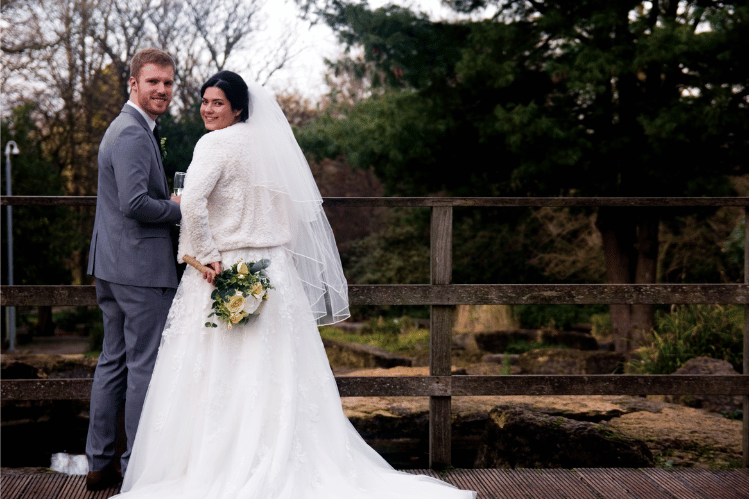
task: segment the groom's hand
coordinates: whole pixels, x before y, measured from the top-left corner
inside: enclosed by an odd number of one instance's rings
[[[179,204],[180,204],[181,198],[181,196],[177,196],[173,194],[172,194],[170,198],[170,200],[175,202]]]

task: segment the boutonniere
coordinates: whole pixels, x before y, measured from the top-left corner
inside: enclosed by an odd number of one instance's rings
[[[160,149],[162,160],[163,161],[166,159],[167,155],[166,145],[167,139],[168,138],[164,137],[160,139]]]

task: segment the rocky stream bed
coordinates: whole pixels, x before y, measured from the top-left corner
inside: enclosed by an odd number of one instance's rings
[[[665,398],[620,396],[504,396],[500,397],[453,397],[452,402],[453,465],[457,467],[536,467],[543,468],[602,467],[692,467],[730,468],[741,466],[741,421],[724,417],[718,413],[667,402]],[[88,401],[37,401],[15,402],[2,401],[2,466],[11,468],[49,466],[50,454],[58,452],[83,453],[88,419]],[[397,468],[424,468],[428,466],[428,399],[409,397],[348,397],[342,399],[343,409],[352,423],[370,444]],[[80,355],[2,355],[2,375],[3,379],[43,377],[90,377],[96,361]],[[369,360],[356,360],[357,366],[337,366],[332,369],[339,375],[365,376],[428,375],[428,368],[400,366],[386,368],[362,367],[378,363],[371,358],[377,351],[359,348]],[[465,362],[482,358],[474,354],[459,356],[462,366],[454,369],[454,375],[502,374],[507,367],[493,362]],[[524,359],[514,358],[512,372],[518,372]],[[568,365],[587,365],[578,361],[566,361]],[[395,358],[389,354],[386,361],[392,366]]]

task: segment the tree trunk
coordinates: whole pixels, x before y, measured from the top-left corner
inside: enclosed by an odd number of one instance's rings
[[[608,284],[640,284],[655,283],[658,246],[658,218],[656,213],[651,210],[639,210],[631,208],[604,207],[599,210],[596,224],[602,236],[607,272]],[[650,305],[610,304],[610,312],[615,348],[619,352],[628,352],[636,348],[641,344],[644,331],[649,331],[653,326],[654,307]]]
[[[52,317],[52,306],[39,306],[37,310],[38,312],[38,320],[35,331],[35,335],[40,336],[53,336],[56,327]]]
[[[639,284],[651,284],[656,282],[657,273],[658,239],[659,219],[654,210],[643,210],[639,215],[637,222],[637,262],[634,283]],[[654,305],[644,304],[632,305],[632,344],[634,349],[640,345],[643,339],[643,334],[652,330],[654,326]]]

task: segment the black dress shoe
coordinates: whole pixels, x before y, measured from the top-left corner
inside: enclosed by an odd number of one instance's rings
[[[100,471],[88,471],[86,478],[86,488],[90,491],[94,491],[106,489],[119,483],[122,479],[121,476],[110,464]]]

